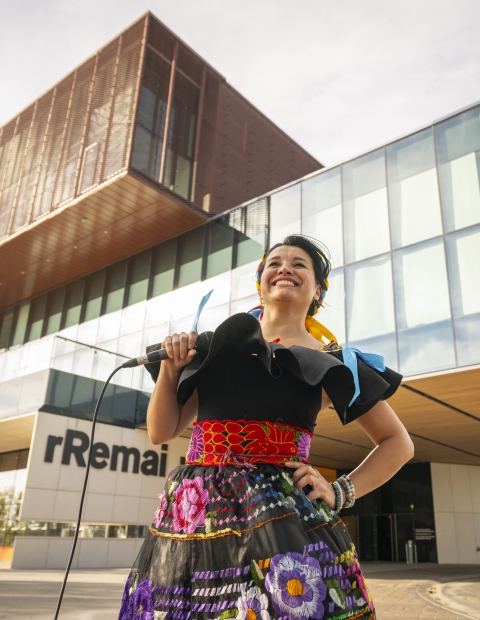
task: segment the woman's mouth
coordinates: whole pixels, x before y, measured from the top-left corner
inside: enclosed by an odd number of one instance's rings
[[[278,281],[274,282],[274,286],[288,286],[293,287],[298,286],[293,281],[289,280],[276,280]]]

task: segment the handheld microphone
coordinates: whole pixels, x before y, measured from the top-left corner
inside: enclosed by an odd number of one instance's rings
[[[121,368],[131,368],[150,363],[158,363],[169,358],[166,350],[167,349],[163,348],[158,350],[153,351],[145,355],[135,358],[129,360],[122,364]]]
[[[121,368],[130,368],[151,363],[158,363],[169,358],[165,349],[161,347],[161,349],[153,351],[145,355],[131,359],[121,365]],[[198,323],[200,315],[205,305],[208,301],[213,291],[213,288],[201,300],[196,313],[192,327],[192,331],[196,332],[198,328]]]

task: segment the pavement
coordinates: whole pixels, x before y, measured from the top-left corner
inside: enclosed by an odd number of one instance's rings
[[[363,563],[363,569],[376,606],[378,620],[462,620],[466,619],[480,620],[480,565],[443,565],[425,564],[411,565],[387,563]],[[63,571],[33,570],[0,570],[0,620],[53,620],[63,575]],[[129,569],[100,570],[77,570],[71,571],[64,598],[59,620],[116,620],[124,582]]]

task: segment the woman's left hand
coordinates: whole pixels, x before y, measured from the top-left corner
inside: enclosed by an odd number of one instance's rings
[[[325,479],[318,470],[308,465],[294,461],[287,461],[285,464],[286,468],[295,470],[292,475],[292,479],[297,488],[301,490],[309,484],[312,489],[306,497],[311,501],[321,499],[333,510],[335,506],[335,494],[331,485]]]

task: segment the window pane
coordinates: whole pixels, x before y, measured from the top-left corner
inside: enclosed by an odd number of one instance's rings
[[[127,299],[127,306],[134,304],[147,299],[149,278],[151,259],[151,250],[148,250],[131,258],[129,262],[129,283]]]
[[[85,314],[83,319],[85,322],[99,317],[101,312],[102,298],[104,286],[105,274],[105,270],[102,270],[91,275],[86,279],[85,292]]]
[[[447,250],[450,273],[452,306],[453,310],[458,363],[462,365],[477,363],[480,359],[480,288],[478,284],[478,266],[480,262],[480,228],[478,228],[447,236]]]
[[[277,243],[282,242],[287,235],[301,232],[301,184],[298,183],[290,187],[274,194],[270,196],[270,247]]]
[[[315,318],[316,318],[330,330],[336,336],[338,343],[344,343],[346,339],[345,336],[345,301],[344,278],[343,268],[330,273],[329,278],[329,288],[323,304]]]
[[[144,75],[140,93],[136,123],[132,160],[132,165],[148,176],[158,181],[159,175],[164,133],[170,74],[170,65],[159,57],[147,52]]]
[[[43,295],[31,301],[31,310],[29,320],[29,325],[27,341],[32,341],[41,337],[46,307],[47,295]]]
[[[268,204],[267,199],[262,199],[245,207],[234,211],[230,213],[229,220],[230,226],[236,229],[235,236],[236,251],[235,262],[235,267],[240,267],[255,260],[259,261],[266,248],[266,238],[268,219]]]
[[[11,308],[4,313],[0,331],[0,349],[6,348],[9,346],[10,334],[12,326],[14,314],[14,310],[15,309]]]
[[[233,234],[234,230],[228,223],[228,216],[217,219],[208,226],[208,242],[207,259],[206,278],[209,278],[231,269],[232,265],[233,239]]]
[[[201,280],[202,269],[203,241],[204,228],[203,226],[184,234],[178,238],[178,258],[177,262],[178,268],[178,276],[177,287],[179,288]]]
[[[105,305],[104,314],[118,310],[122,308],[125,294],[125,290],[127,267],[128,261],[124,260],[107,268],[106,272],[105,295]]]
[[[76,325],[80,322],[81,308],[85,282],[83,278],[82,279],[72,283],[67,286],[66,292],[65,315],[64,328],[67,328],[71,326]]]
[[[46,314],[45,318],[46,322],[45,335],[48,335],[60,331],[61,320],[64,298],[66,289],[63,287],[50,292],[48,296]]]
[[[394,266],[400,365],[401,372],[411,375],[451,367],[455,365],[446,268],[443,241],[435,240],[394,253]]]
[[[151,287],[151,292],[150,297],[155,297],[173,290],[175,267],[177,244],[177,239],[171,239],[154,248],[152,262]]]
[[[387,156],[390,210],[392,241],[394,247],[400,247],[440,235],[442,230],[439,195],[432,132],[430,128],[392,144],[387,147]]]
[[[435,126],[435,134],[439,167],[440,182],[444,212],[445,227],[446,231],[450,231],[472,225],[480,222],[480,197],[479,180],[480,158],[480,106],[447,120]]]
[[[175,79],[174,93],[170,118],[164,185],[181,196],[188,199],[190,195],[190,185],[194,151],[196,122],[199,98],[199,88],[177,71]]]
[[[348,344],[363,351],[383,355],[387,364],[395,369],[397,365],[396,358],[395,325],[391,262],[389,254],[346,268],[347,314],[347,336]]]
[[[23,344],[25,340],[25,336],[27,325],[28,318],[30,307],[30,302],[26,302],[19,307],[17,311],[17,316],[12,344],[12,345]]]
[[[345,259],[347,263],[356,261],[385,252],[390,249],[387,195],[386,186],[384,153],[381,149],[351,162],[343,166],[343,189],[345,213]]]
[[[336,267],[343,265],[343,242],[341,196],[341,178],[340,167],[330,171],[322,173],[303,182],[302,187],[302,231],[324,243],[330,252],[332,265]]]

